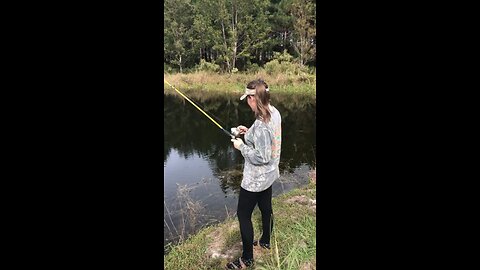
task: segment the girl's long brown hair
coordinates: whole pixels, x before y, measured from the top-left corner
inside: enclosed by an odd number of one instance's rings
[[[248,89],[256,89],[254,97],[256,100],[256,106],[255,117],[261,120],[266,123],[270,122],[271,115],[269,110],[270,96],[269,91],[265,90],[269,88],[266,82],[260,79],[249,82],[247,86]]]

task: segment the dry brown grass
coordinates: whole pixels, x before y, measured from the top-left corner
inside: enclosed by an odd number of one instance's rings
[[[250,81],[254,79],[264,79],[269,85],[284,86],[298,84],[307,84],[316,87],[316,77],[313,75],[293,75],[279,74],[271,75],[261,69],[261,71],[254,73],[218,74],[202,71],[185,74],[180,73],[172,74],[164,74],[165,79],[172,84],[180,86],[197,85],[238,85],[242,87]]]
[[[180,212],[181,214],[182,222],[180,228],[180,239],[183,240],[186,238],[188,231],[193,231],[197,224],[199,214],[204,208],[199,201],[196,201],[191,198],[189,194],[194,187],[189,186],[185,185],[181,185],[177,184],[178,187],[177,192],[177,199],[181,208]]]
[[[309,175],[310,181],[315,184],[316,182],[316,168],[310,172]]]

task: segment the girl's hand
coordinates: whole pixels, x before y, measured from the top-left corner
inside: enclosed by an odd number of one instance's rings
[[[240,150],[240,148],[243,143],[242,139],[238,138],[234,139],[231,139],[231,141],[232,141],[235,148],[239,150]]]
[[[242,125],[241,125],[236,128],[240,130],[240,134],[245,134],[248,130],[248,128]]]

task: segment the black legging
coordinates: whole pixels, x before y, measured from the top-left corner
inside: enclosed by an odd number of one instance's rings
[[[242,188],[240,190],[237,212],[238,219],[239,219],[243,250],[242,258],[247,259],[253,259],[253,242],[254,234],[251,217],[256,204],[258,203],[262,218],[262,235],[260,241],[262,243],[270,244],[270,234],[273,229],[273,214],[271,200],[272,202],[272,185],[269,188],[261,192],[250,192]],[[270,230],[265,228],[269,228],[269,224],[271,224]]]

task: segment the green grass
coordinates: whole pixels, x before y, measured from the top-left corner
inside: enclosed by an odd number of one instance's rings
[[[278,74],[279,75],[272,75],[262,72],[254,74],[220,74],[204,72],[196,72],[185,74],[164,74],[164,79],[186,95],[193,95],[200,92],[204,95],[212,94],[216,96],[221,95],[225,95],[230,96],[235,95],[239,96],[243,94],[245,86],[249,81],[260,78],[264,79],[269,85],[270,90],[275,94],[284,95],[300,95],[316,98],[316,75],[303,76]],[[164,94],[176,94],[176,92],[164,82]]]
[[[220,106],[226,99],[233,104],[240,104],[239,97],[244,94],[245,85],[248,81],[255,77],[245,78],[245,81],[239,82],[231,82],[232,78],[225,77],[225,75],[211,74],[212,77],[219,76],[218,81],[211,78],[203,80],[198,74],[179,74],[174,75],[164,75],[165,79],[179,91],[194,101],[203,104],[215,105]],[[278,104],[282,104],[286,109],[293,110],[301,110],[308,106],[316,105],[316,90],[314,85],[309,85],[304,83],[281,85],[272,84],[267,81],[271,90],[271,101],[273,105]],[[177,96],[184,99],[171,87],[164,82],[164,95],[170,95]],[[189,76],[193,76],[191,79]]]
[[[229,231],[225,238],[224,245],[226,247],[230,247],[241,241],[241,237],[240,232],[238,228],[236,228],[234,229]]]
[[[286,202],[292,198],[304,195],[308,199],[316,199],[316,185],[312,182],[308,186],[297,189],[272,199],[274,215],[274,229],[272,233],[271,243],[272,249],[261,253],[255,253],[256,266],[252,269],[266,270],[281,269],[315,269],[316,241],[316,218],[315,211],[309,203]],[[210,258],[209,253],[212,249],[212,245],[216,244],[221,254],[229,254],[234,258],[241,256],[240,236],[237,218],[230,218],[219,224],[205,228],[178,245],[174,246],[168,254],[164,256],[164,268],[168,270],[197,269],[223,269],[225,265],[231,259],[225,258]],[[261,234],[261,219],[260,212],[256,206],[252,217],[255,239],[259,238]]]
[[[301,269],[308,263],[314,266],[316,251],[316,216],[309,207],[293,203],[287,203],[286,200],[295,196],[299,196],[304,195],[308,198],[315,199],[315,186],[310,185],[311,189],[299,189],[283,195],[277,198],[273,202],[275,226],[271,242],[279,247],[273,247],[273,256],[266,257],[263,265],[255,269]]]

